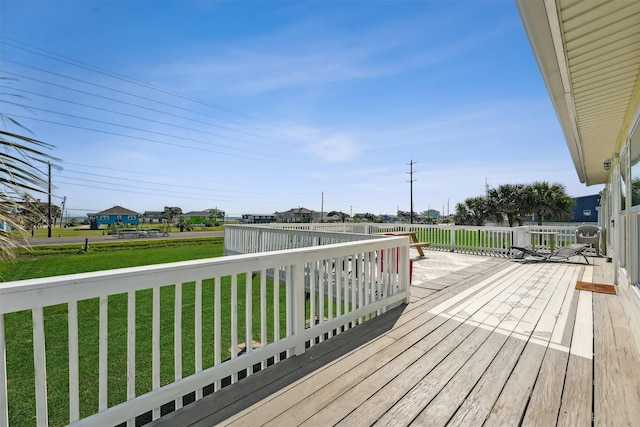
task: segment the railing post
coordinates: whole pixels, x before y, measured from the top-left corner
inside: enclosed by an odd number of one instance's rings
[[[456,244],[456,227],[455,225],[451,225],[449,226],[450,232],[450,252],[455,252]]]
[[[530,228],[527,226],[514,227],[514,242],[512,242],[511,246],[527,247],[529,244],[527,237],[527,232]]]
[[[296,264],[292,265],[292,279],[291,288],[292,302],[291,307],[292,311],[291,316],[291,331],[295,339],[296,345],[294,349],[294,355],[302,355],[305,351],[304,331],[305,329],[305,276],[304,262],[300,259]]]
[[[402,268],[400,274],[400,278],[401,282],[404,287],[405,301],[404,301],[407,305],[410,301],[410,279],[411,275],[410,270],[410,259],[409,246],[405,244],[400,247],[400,257],[402,261],[401,264]]]

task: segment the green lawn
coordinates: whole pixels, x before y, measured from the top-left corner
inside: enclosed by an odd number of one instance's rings
[[[35,246],[19,253],[17,261],[0,263],[0,281],[11,281],[103,270],[207,258],[222,256],[224,251],[223,238],[219,237],[215,238],[189,239],[155,240],[147,239],[132,242],[118,241],[111,243],[98,243],[90,245],[88,253],[79,253],[84,245]]]
[[[0,272],[4,281],[41,277],[220,256],[223,252],[222,238],[214,238],[179,243],[172,241],[164,248],[161,243],[140,242],[98,245],[93,245],[87,254],[68,253],[67,249],[51,247],[34,248],[32,253],[20,255],[16,261],[2,263]],[[5,314],[10,422],[14,425],[25,426],[35,425],[35,403],[33,387],[33,357],[31,312]],[[45,308],[46,351],[50,425],[56,426],[68,424],[68,336],[67,305],[59,305]],[[80,342],[80,405],[82,418],[98,411],[98,334],[99,300],[91,299],[78,303]],[[126,400],[127,294],[109,296],[108,308],[109,348],[109,407]],[[151,324],[152,290],[136,292],[136,391],[139,395],[151,389]],[[161,344],[162,384],[172,383],[174,375],[173,328],[175,297],[175,285],[161,287]],[[182,287],[182,305],[183,376],[194,373],[194,343],[195,283],[184,283]],[[213,366],[213,316],[214,284],[212,279],[202,282],[203,314],[203,368]],[[238,342],[244,341],[245,290],[245,277],[241,274],[238,278]],[[221,284],[222,325],[229,325],[231,297],[230,277],[222,277]],[[267,279],[268,341],[273,340],[273,281]],[[252,309],[254,314],[260,312],[260,277],[256,276],[252,281]],[[222,360],[230,357],[230,331],[223,327],[222,342]],[[256,341],[260,339],[259,317],[254,316],[252,327]],[[280,304],[281,335],[284,335],[284,304]],[[280,294],[282,301],[286,292],[281,284]]]
[[[56,226],[51,228],[51,235],[54,237],[83,237],[100,236],[107,233],[105,226],[97,230],[90,230],[85,224],[84,226],[66,227],[68,228]],[[29,230],[27,233],[37,238],[41,238],[48,237],[48,227],[41,227],[33,230],[33,232]],[[141,230],[158,229],[161,224],[155,223],[150,224],[143,224],[131,227]],[[192,231],[220,231],[224,230],[223,224],[216,227],[197,227]],[[172,233],[180,231],[174,227],[169,230]]]

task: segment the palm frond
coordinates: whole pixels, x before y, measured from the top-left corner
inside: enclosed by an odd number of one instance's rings
[[[38,166],[61,160],[45,152],[54,146],[31,137],[0,128],[0,230],[0,259],[12,259],[15,248],[23,248],[28,245],[23,237],[28,237],[28,234],[18,219],[20,215],[28,214],[40,218],[40,213],[29,208],[28,203],[21,203],[32,199],[27,192],[46,193],[48,180],[46,174]],[[9,123],[23,130],[28,130],[14,119],[0,112],[0,120],[4,124]],[[7,229],[17,230],[18,237],[13,233],[8,233]]]

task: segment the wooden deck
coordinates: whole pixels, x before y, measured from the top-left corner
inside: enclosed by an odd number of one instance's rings
[[[351,426],[374,425],[520,425],[533,426],[572,425],[623,426],[640,424],[640,359],[616,296],[575,290],[576,282],[612,283],[611,266],[602,258],[592,258],[594,265],[564,262],[521,262],[491,258],[433,279],[415,283],[412,302],[310,349],[304,355],[286,360],[154,422],[156,426],[264,425]]]

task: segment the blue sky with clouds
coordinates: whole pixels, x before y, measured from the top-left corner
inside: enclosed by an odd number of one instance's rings
[[[301,206],[314,210],[383,213],[410,209],[410,161],[414,161],[413,210],[435,209],[454,212],[456,203],[485,194],[485,186],[546,180],[563,184],[571,196],[595,195],[602,187],[586,187],[578,181],[565,142],[514,3],[508,0],[458,1],[167,1],[65,1],[1,0],[0,5],[0,73],[4,78],[0,108],[30,129],[34,137],[56,146],[50,153],[61,159],[60,168],[53,171],[54,203],[61,204],[63,196],[72,217],[118,205],[140,212],[176,205],[187,211],[218,207],[234,217],[246,213],[271,213]]]

